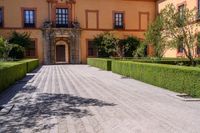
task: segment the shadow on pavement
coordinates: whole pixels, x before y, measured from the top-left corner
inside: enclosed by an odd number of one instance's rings
[[[87,107],[92,106],[102,107],[105,106],[115,106],[115,104],[111,103],[107,103],[103,101],[96,99],[85,98],[71,95],[69,94],[59,94],[43,93],[39,93],[35,92],[36,88],[33,86],[27,86],[27,87],[19,92],[7,105],[11,104],[15,104],[15,106],[10,113],[6,115],[0,116],[0,132],[21,132],[22,130],[26,130],[36,132],[40,132],[44,130],[49,130],[59,123],[56,123],[50,122],[53,118],[60,119],[66,119],[67,117],[71,117],[79,119],[80,118],[87,116],[93,116],[92,112],[89,111]]]

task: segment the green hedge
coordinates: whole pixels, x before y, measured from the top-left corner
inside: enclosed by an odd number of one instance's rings
[[[29,60],[25,60],[14,62],[1,62],[0,65],[0,92],[4,90],[8,87],[13,84],[17,81],[21,79],[25,76],[27,72],[29,72],[37,67],[38,67],[39,63],[40,62],[36,59],[27,59]]]
[[[36,68],[37,68],[39,64],[39,60],[37,59],[31,59],[33,60],[29,60],[25,61],[27,65],[27,72],[31,72],[32,71]]]
[[[188,66],[190,65],[190,61],[188,59],[182,58],[163,58],[159,60],[159,59],[143,58],[139,59],[135,58],[125,58],[119,59],[121,58],[115,58],[115,60],[130,61],[136,62],[151,63],[163,64],[178,65]],[[200,64],[200,59],[195,59],[196,63],[199,64]]]
[[[87,60],[87,64],[92,66],[100,68],[104,70],[111,71],[111,66],[112,60],[110,59],[94,58],[88,58]]]
[[[168,65],[159,64],[143,63],[128,61],[120,61],[114,60],[116,61],[112,61],[112,71],[115,73],[134,78],[134,79],[142,81],[153,85],[171,90],[176,92],[189,94],[190,95],[194,97],[200,97],[200,70],[199,68],[187,67]]]

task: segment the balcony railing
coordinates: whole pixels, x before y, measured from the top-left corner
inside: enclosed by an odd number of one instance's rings
[[[124,24],[120,25],[115,25],[114,23],[113,28],[116,29],[120,29],[118,30],[123,29],[124,29]]]
[[[46,21],[45,23],[44,21],[43,27],[46,28],[80,28],[80,26],[79,22],[75,21],[69,21],[65,24],[57,24],[54,22]]]

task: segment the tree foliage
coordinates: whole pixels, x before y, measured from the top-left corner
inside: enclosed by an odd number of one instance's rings
[[[96,36],[95,36],[94,40],[94,44],[97,46],[98,50],[98,56],[101,57],[105,57],[114,56],[114,52],[115,53],[117,49],[116,48],[117,45],[119,40],[112,34],[108,32],[104,33],[102,33]]]
[[[2,37],[0,37],[0,58],[4,60],[7,60],[9,56],[9,54],[12,49],[12,44],[9,44],[7,40],[6,40]]]
[[[136,50],[140,44],[140,41],[137,37],[129,36],[125,39],[122,39],[121,42],[122,46],[124,46],[123,49],[123,56],[126,57],[133,57],[133,55],[134,55]]]
[[[166,50],[168,45],[167,42],[167,37],[163,34],[162,30],[164,29],[164,22],[162,16],[163,15],[158,15],[154,22],[149,26],[147,32],[145,34],[145,43],[150,44],[153,46],[154,52],[154,56],[160,58],[162,58]]]
[[[106,33],[102,33],[94,37],[94,43],[97,47],[98,51],[98,57],[109,57],[113,56],[122,57],[133,57],[133,54],[135,50],[136,50],[140,43],[140,40],[138,38],[131,36],[128,37],[124,39],[120,39],[118,38],[113,34],[109,32],[104,32]]]
[[[178,48],[180,44],[180,38],[181,40],[182,46],[185,56],[190,60],[191,64],[191,65],[195,65],[194,57],[195,53],[193,52],[196,45],[195,41],[197,40],[197,36],[194,34],[197,33],[197,32],[199,25],[198,23],[194,23],[196,20],[197,19],[196,12],[193,8],[193,10],[189,10],[189,9],[185,7],[182,11],[181,13],[176,11],[176,7],[172,4],[168,4],[161,12],[162,18],[164,23],[163,24],[164,29],[162,31],[163,36],[167,37],[168,46],[171,48]]]
[[[25,48],[29,47],[32,43],[32,39],[30,38],[30,34],[27,32],[20,33],[15,31],[14,32],[13,31],[9,40],[9,43],[13,44],[17,44]]]
[[[19,45],[15,44],[12,45],[12,50],[10,51],[9,56],[10,57],[13,59],[20,59],[24,58],[25,48]]]

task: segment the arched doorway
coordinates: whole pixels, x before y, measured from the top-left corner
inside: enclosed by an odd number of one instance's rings
[[[56,52],[55,57],[56,63],[69,63],[69,48],[68,44],[64,41],[58,41],[56,44],[55,54]]]

